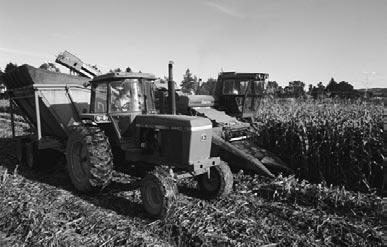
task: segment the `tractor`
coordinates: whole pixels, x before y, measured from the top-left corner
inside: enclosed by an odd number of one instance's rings
[[[140,188],[144,209],[151,217],[164,218],[176,198],[177,188],[177,180],[192,177],[197,179],[198,188],[204,197],[210,199],[222,197],[231,192],[233,184],[233,176],[228,165],[219,158],[210,156],[212,133],[212,125],[209,119],[198,116],[190,116],[156,113],[153,89],[154,75],[146,73],[124,72],[98,75],[89,80],[88,78],[68,75],[38,69],[24,65],[11,72],[4,75],[12,108],[18,104],[22,114],[36,129],[36,134],[29,137],[17,138],[19,162],[26,161],[31,167],[37,162],[40,153],[46,149],[55,149],[65,153],[68,173],[72,183],[77,190],[85,193],[99,190],[108,185],[112,178],[113,169],[119,164],[133,167],[145,174],[142,179]],[[11,111],[13,136],[15,136],[14,116]],[[170,64],[170,75],[172,75],[172,65]],[[170,100],[172,110],[174,102]]]

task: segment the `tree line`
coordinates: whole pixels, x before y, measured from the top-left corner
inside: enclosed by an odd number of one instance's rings
[[[309,84],[307,92],[305,89],[305,83],[301,81],[291,81],[288,85],[283,88],[275,81],[268,81],[266,88],[266,93],[273,96],[278,97],[291,97],[296,98],[309,96],[315,98],[315,99],[329,97],[333,98],[337,97],[342,98],[356,98],[362,96],[360,92],[354,89],[353,85],[348,82],[344,81],[337,82],[332,77],[325,87],[321,81],[315,85]]]
[[[266,85],[266,95],[273,97],[290,97],[294,98],[305,97],[322,98],[327,97],[356,98],[362,96],[362,93],[354,89],[354,87],[348,82],[344,81],[336,82],[332,77],[325,87],[322,81],[315,85],[309,84],[307,92],[305,89],[306,84],[303,82],[298,80],[289,82],[287,86],[283,87],[279,85],[276,81],[268,81]],[[182,92],[192,94],[212,95],[215,93],[216,79],[212,78],[207,79],[205,82],[192,73],[188,67],[180,84]],[[60,69],[53,63],[45,62],[38,68],[56,72],[60,72]],[[17,64],[9,62],[5,68],[3,73],[0,68],[0,74],[9,72],[18,67]],[[109,70],[112,72],[120,72],[124,71],[128,72],[132,72],[131,68],[128,67],[124,70],[118,68]],[[165,77],[160,79],[160,84],[166,83],[169,79]]]
[[[309,84],[307,92],[305,89],[306,84],[304,82],[297,80],[288,82],[288,85],[284,87],[280,86],[276,81],[267,81],[265,91],[266,95],[273,97],[292,98],[308,97],[319,98],[329,97],[352,98],[356,98],[363,95],[358,91],[348,82],[344,81],[337,82],[332,77],[325,87],[322,81],[315,85]],[[210,78],[204,82],[196,76],[188,69],[187,69],[180,84],[181,88],[184,93],[214,95],[215,91],[216,79]]]

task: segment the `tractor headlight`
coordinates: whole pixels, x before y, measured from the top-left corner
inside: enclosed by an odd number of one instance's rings
[[[94,116],[94,121],[97,122],[105,122],[109,121],[109,119],[107,115],[98,115]]]

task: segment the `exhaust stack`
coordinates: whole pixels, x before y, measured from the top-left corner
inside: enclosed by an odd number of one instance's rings
[[[168,68],[168,96],[170,107],[170,114],[175,115],[176,115],[176,109],[175,92],[175,85],[173,79],[173,72],[172,74],[173,66],[173,61],[169,61]]]

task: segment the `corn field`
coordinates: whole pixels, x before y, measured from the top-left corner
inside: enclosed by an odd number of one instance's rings
[[[9,113],[0,111],[0,246],[265,246],[383,246],[383,203],[381,198],[374,193],[362,193],[350,191],[341,186],[332,186],[325,183],[311,183],[293,176],[279,176],[274,179],[239,172],[234,175],[233,192],[227,197],[217,200],[204,200],[197,189],[196,180],[183,179],[178,182],[179,192],[178,199],[167,217],[161,221],[148,218],[141,203],[141,196],[139,191],[140,179],[115,171],[113,175],[113,182],[101,192],[89,195],[80,194],[75,191],[66,172],[65,158],[62,154],[54,161],[46,161],[47,169],[36,171],[19,165],[15,155],[15,142],[11,139],[10,118]],[[311,102],[298,102],[291,104],[276,102],[264,102],[268,106],[260,111],[261,115],[257,116],[257,126],[260,136],[259,141],[268,146],[272,145],[284,157],[304,177],[317,174],[317,178],[327,182],[331,181],[326,169],[314,174],[314,169],[331,164],[327,157],[318,163],[307,166],[308,159],[315,158],[313,150],[321,149],[319,156],[325,150],[318,146],[318,141],[329,139],[325,136],[329,133],[337,134],[336,141],[342,145],[348,143],[338,139],[351,130],[353,141],[375,133],[348,127],[350,123],[355,122],[365,115],[355,111],[361,109],[366,110],[374,123],[370,121],[370,130],[375,131],[375,116],[380,116],[380,106],[352,104],[348,106],[325,103],[315,105]],[[20,116],[16,116],[17,135],[29,134],[30,129]],[[325,109],[335,113],[337,118],[342,117],[342,122],[338,121],[322,124],[318,122],[325,117]],[[302,139],[298,139],[291,145],[286,146],[300,131],[300,125],[305,126],[300,135]],[[302,141],[308,145],[307,153],[296,153],[297,147],[302,147]],[[340,114],[349,113],[349,109],[355,112],[346,122]],[[337,129],[323,132],[323,126],[333,126],[338,125]],[[315,133],[307,131],[321,131],[319,139],[310,137]],[[302,154],[309,154],[300,164],[296,159],[303,158]],[[375,154],[375,142],[370,147]],[[313,118],[319,125],[311,125]],[[314,114],[309,113],[324,106]],[[366,177],[368,184],[373,177]],[[299,123],[291,123],[298,117]],[[373,138],[363,138],[369,142]],[[322,147],[328,149],[329,143]],[[344,133],[338,132],[342,127]],[[309,115],[312,120],[306,121]],[[378,133],[375,139],[381,138]]]
[[[275,152],[295,171],[298,176],[307,179],[312,182],[323,182],[330,184],[343,185],[351,190],[368,192],[376,189],[381,193],[383,184],[383,105],[370,103],[358,102],[312,101],[295,101],[291,103],[277,100],[269,100],[265,99],[258,110],[255,119],[255,125],[259,135],[258,144]]]

